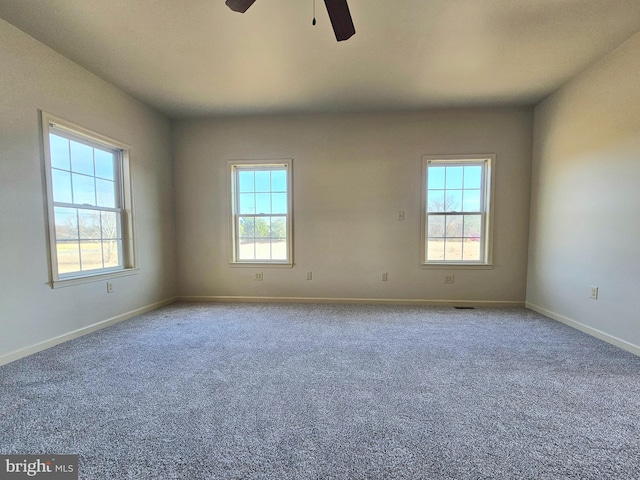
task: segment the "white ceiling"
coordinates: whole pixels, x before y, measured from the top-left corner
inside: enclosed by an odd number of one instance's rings
[[[311,26],[313,0],[258,0],[244,15],[230,11],[221,0],[0,0],[0,17],[137,98],[173,118],[207,115],[318,112],[356,112],[457,106],[533,104],[640,30],[640,0],[348,0],[357,34],[349,40],[337,43],[322,0],[316,0],[318,25]]]

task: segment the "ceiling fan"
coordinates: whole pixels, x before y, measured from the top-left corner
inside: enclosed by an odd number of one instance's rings
[[[355,28],[350,13],[347,0],[324,0],[334,31],[337,41],[341,41],[346,40],[355,34]],[[256,0],[226,0],[226,5],[232,10],[237,12],[244,13]]]

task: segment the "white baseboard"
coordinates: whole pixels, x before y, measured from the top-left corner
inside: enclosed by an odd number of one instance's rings
[[[595,328],[591,327],[580,322],[556,313],[526,301],[525,307],[550,318],[560,322],[585,333],[618,347],[630,352],[636,355],[640,356],[640,347],[627,341],[614,336]]]
[[[59,344],[110,326],[129,319],[136,316],[156,309],[170,304],[176,302],[176,296],[168,299],[136,309],[134,310],[96,323],[30,346],[0,356],[0,366],[14,361],[24,357],[52,347]]]
[[[190,302],[236,302],[259,303],[317,303],[354,304],[395,305],[448,306],[470,306],[493,307],[524,307],[524,302],[512,301],[486,301],[464,300],[448,300],[444,299],[436,300],[414,299],[342,298],[312,297],[270,297],[248,296],[179,296],[177,301]]]

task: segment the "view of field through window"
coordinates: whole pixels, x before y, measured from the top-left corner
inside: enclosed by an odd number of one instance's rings
[[[260,261],[279,260],[286,261],[288,256],[287,231],[288,200],[287,195],[287,169],[282,167],[238,168],[237,177],[237,261],[248,261],[255,260]]]
[[[56,252],[59,275],[71,274],[101,269],[121,268],[123,264],[122,251],[121,218],[118,194],[118,176],[116,152],[86,144],[50,132],[49,138],[51,165],[51,177],[54,206]]]
[[[453,164],[449,165],[432,161],[427,168],[427,188],[426,257],[427,261],[477,262],[482,260],[484,195],[483,186],[483,164]]]

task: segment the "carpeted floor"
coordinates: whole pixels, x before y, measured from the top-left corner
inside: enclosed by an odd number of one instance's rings
[[[442,307],[267,304],[182,304],[178,303],[0,367],[0,454],[79,454],[81,479],[568,479],[640,479],[640,358],[523,308],[460,310]]]

